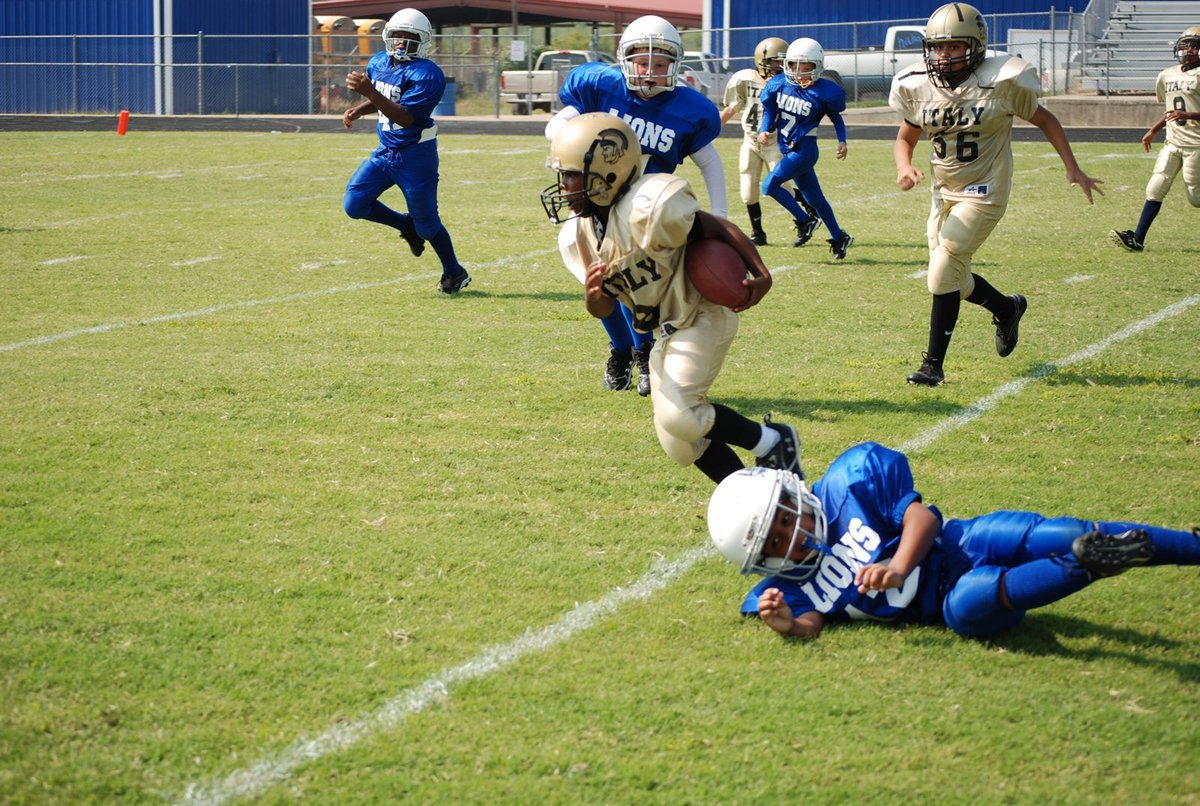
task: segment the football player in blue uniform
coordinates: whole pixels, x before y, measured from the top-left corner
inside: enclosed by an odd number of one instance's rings
[[[623,118],[638,135],[646,173],[672,173],[688,156],[699,166],[707,189],[712,214],[727,219],[728,213],[724,169],[713,143],[722,127],[718,108],[694,88],[678,83],[678,72],[685,50],[677,29],[660,16],[642,16],[630,24],[619,39],[617,54],[619,65],[583,64],[570,72],[559,95],[564,106],[549,122],[544,133],[550,142],[566,122],[584,113],[604,112]],[[638,368],[637,390],[642,397],[650,394],[649,358],[654,336],[634,330],[632,312],[618,304],[612,314],[601,321],[610,339],[610,355],[604,377],[605,388],[618,391],[630,388],[634,360]]]
[[[437,127],[430,115],[442,96],[447,82],[441,69],[426,57],[432,42],[432,26],[424,14],[414,9],[402,9],[392,16],[382,31],[386,49],[369,60],[366,72],[352,71],[347,78],[347,86],[366,100],[344,112],[343,125],[349,129],[355,120],[375,111],[378,115],[377,129],[380,145],[360,166],[348,182],[343,201],[344,212],[352,218],[367,220],[397,229],[415,256],[421,256],[427,240],[441,260],[442,274],[438,288],[444,294],[458,294],[472,279],[456,258],[452,240],[438,214],[438,172]],[[401,189],[410,214],[401,214],[380,202],[379,197],[393,185]]]
[[[811,488],[796,474],[761,467],[738,471],[722,481],[709,502],[708,517],[710,536],[721,553],[745,572],[767,575],[743,600],[741,613],[757,616],[782,635],[815,637],[829,621],[865,619],[888,622],[943,623],[963,636],[988,637],[1018,625],[1028,610],[1049,604],[1085,588],[1099,578],[1115,575],[1135,565],[1200,565],[1200,529],[1180,531],[1137,523],[1044,516],[1033,512],[1000,511],[970,519],[944,520],[939,510],[922,502],[905,455],[875,443],[862,443],[842,453]]]
[[[819,156],[816,134],[811,133],[825,116],[833,123],[838,142],[836,156],[840,161],[847,157],[846,127],[841,114],[846,108],[845,91],[832,81],[822,78],[824,51],[818,42],[808,38],[799,38],[789,45],[785,56],[783,73],[772,78],[764,86],[761,97],[763,114],[760,125],[759,144],[767,145],[770,132],[776,132],[782,157],[763,183],[762,192],[778,201],[794,217],[799,236],[794,245],[800,247],[810,240],[819,222],[816,216],[808,215],[800,203],[782,187],[788,180],[794,180],[806,203],[817,212],[832,237],[828,241],[831,252],[837,260],[843,260],[854,238],[839,227],[832,209],[821,188],[814,168]]]

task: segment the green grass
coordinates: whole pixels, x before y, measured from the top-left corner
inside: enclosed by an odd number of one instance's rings
[[[633,597],[568,637],[463,681],[447,674],[521,642],[706,543],[703,515],[711,484],[660,454],[645,399],[601,391],[602,329],[584,313],[579,284],[561,267],[537,194],[550,180],[541,137],[443,136],[441,212],[476,282],[458,299],[438,296],[433,251],[416,261],[396,236],[340,212],[343,183],[374,143],[369,131],[340,134],[1,134],[3,315],[0,319],[0,802],[155,802],[179,800],[192,784],[230,795],[225,777],[293,754],[296,742],[360,727],[363,735],[288,769],[261,792],[267,802],[745,803],[750,802],[1195,802],[1200,792],[1200,599],[1195,568],[1132,571],[1031,615],[1020,629],[989,644],[966,641],[941,628],[835,627],[813,643],[788,642],[736,613],[748,580],[709,554],[644,598]],[[856,243],[842,264],[819,243],[794,251],[786,214],[764,201],[775,289],[749,313],[713,396],[756,418],[769,411],[799,427],[814,476],[845,447],[867,438],[901,446],[1016,379],[1038,379],[911,456],[919,490],[951,516],[1014,508],[1187,527],[1200,522],[1200,305],[1061,368],[1062,360],[1197,292],[1196,214],[1176,188],[1155,225],[1146,254],[1127,255],[1106,242],[1107,228],[1133,226],[1153,160],[1136,144],[1075,144],[1083,167],[1106,180],[1109,196],[1088,207],[1046,144],[1016,144],[1015,201],[975,265],[996,287],[1031,299],[1017,352],[996,359],[988,316],[965,305],[941,389],[905,386],[925,344],[926,187],[905,195],[894,189],[889,142],[852,141],[849,161],[822,160],[821,181]],[[745,223],[736,188],[736,139],[721,139],[736,222]],[[442,695],[405,710],[403,699],[431,681],[448,681]]]

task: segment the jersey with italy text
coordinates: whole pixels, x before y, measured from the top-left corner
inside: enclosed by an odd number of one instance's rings
[[[1156,84],[1156,94],[1159,101],[1165,103],[1167,111],[1175,110],[1191,113],[1200,113],[1200,67],[1185,72],[1179,64],[1162,71],[1158,76]],[[1166,142],[1179,148],[1193,149],[1200,148],[1200,119],[1189,121],[1171,121],[1166,124]]]
[[[573,219],[577,226],[560,228],[559,245],[564,264],[578,276],[583,276],[588,262],[584,255],[595,254],[608,264],[603,286],[608,294],[627,306],[634,314],[634,330],[648,333],[665,323],[681,329],[692,322],[700,305],[707,304],[686,278],[683,261],[687,241],[700,205],[686,180],[665,174],[648,174],[639,179],[611,209],[602,237],[598,236],[594,219]]]
[[[1006,206],[1010,196],[1013,170],[1011,131],[1014,115],[1028,121],[1037,111],[1041,80],[1032,65],[1016,57],[994,56],[985,59],[966,81],[954,89],[938,87],[931,82],[923,65],[898,74],[892,84],[889,103],[908,123],[920,129],[932,144],[931,164],[932,174],[931,190],[935,197],[957,202],[965,201]]]
[[[738,114],[744,132],[747,138],[757,138],[762,112],[760,94],[766,82],[756,70],[747,68],[734,72],[726,86],[723,97],[724,106],[733,108],[734,113]]]
[[[620,66],[593,63],[578,66],[569,73],[559,95],[564,105],[571,106],[583,113],[607,112],[625,120],[638,135],[643,155],[648,158],[645,173],[672,173],[684,160],[715,140],[721,130],[720,116],[716,106],[697,90],[685,85],[677,85],[674,89],[646,99],[629,90]]]
[[[433,138],[436,134],[436,126],[431,116],[432,111],[440,101],[446,85],[444,74],[437,64],[427,59],[415,59],[394,64],[387,52],[379,52],[367,64],[367,76],[379,92],[407,110],[415,118],[411,125],[402,127],[390,120],[380,111],[378,115],[377,131],[381,145],[386,148],[400,149]]]
[[[835,134],[839,142],[846,142],[846,127],[841,114],[846,108],[845,91],[830,79],[819,78],[807,87],[801,87],[792,83],[780,73],[767,81],[761,93],[763,116],[759,131],[778,131],[777,139],[781,152],[786,153],[795,149],[801,138],[809,135],[827,115],[835,128]]]
[[[828,519],[828,538],[833,550],[821,558],[817,573],[804,582],[768,576],[752,589],[741,605],[742,614],[756,614],[759,594],[768,587],[779,587],[794,615],[816,611],[829,620],[860,619],[933,623],[941,620],[941,595],[935,578],[945,562],[944,549],[936,540],[927,557],[909,574],[901,588],[859,593],[854,583],[855,573],[867,564],[889,561],[899,546],[904,514],[909,505],[922,499],[916,490],[908,460],[903,454],[872,442],[856,445],[841,454],[813,487],[813,493],[820,499]],[[929,508],[941,521],[941,514],[933,507]]]

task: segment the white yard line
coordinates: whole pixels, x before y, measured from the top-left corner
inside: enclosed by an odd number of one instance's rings
[[[645,600],[681,576],[697,562],[713,554],[707,542],[670,561],[660,561],[630,586],[614,589],[601,598],[575,607],[554,623],[536,630],[532,629],[509,643],[487,647],[466,663],[441,671],[415,687],[404,690],[373,712],[359,719],[337,724],[315,738],[297,740],[290,747],[255,764],[210,782],[189,784],[179,803],[196,804],[221,804],[233,799],[256,796],[272,785],[287,780],[298,766],[350,747],[361,740],[382,731],[393,729],[408,717],[421,712],[431,704],[449,698],[451,687],[466,681],[482,678],[512,665],[529,653],[550,649],[595,624],[628,602]],[[1004,399],[1021,391],[1031,382],[1099,354],[1111,346],[1151,328],[1199,303],[1200,294],[1181,300],[1053,364],[1039,368],[1029,377],[1007,384],[898,447],[903,453],[921,450],[949,432],[961,428],[997,406]]]

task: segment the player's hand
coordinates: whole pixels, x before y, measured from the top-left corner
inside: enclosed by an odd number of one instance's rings
[[[840,160],[844,160],[848,153],[848,146],[846,142],[837,142],[836,159]]]
[[[612,297],[605,293],[603,287],[603,282],[607,268],[607,263],[601,260],[596,260],[588,266],[585,278],[585,305],[590,314],[599,318],[603,318],[612,313],[614,303]]]
[[[349,89],[361,95],[366,95],[365,89],[372,87],[366,73],[359,71],[352,71],[347,75],[346,84]]]
[[[1093,191],[1101,196],[1105,195],[1099,187],[1104,181],[1087,176],[1080,170],[1076,170],[1067,172],[1067,177],[1072,187],[1079,186],[1090,204],[1094,204],[1093,195]]]
[[[776,632],[786,635],[790,633],[794,619],[790,608],[784,600],[782,592],[776,588],[767,588],[760,596],[758,602],[758,612],[760,619]]]
[[[888,566],[880,563],[873,563],[859,569],[855,577],[855,583],[859,593],[866,593],[871,590],[881,591],[891,588],[898,588],[902,586],[907,575],[896,572]]]
[[[907,191],[917,186],[924,177],[924,173],[911,165],[906,168],[898,169],[896,183],[903,191]]]
[[[750,298],[744,306],[730,309],[736,312],[741,312],[759,303],[772,287],[773,279],[769,275],[760,277],[749,277],[741,283],[750,290]]]
[[[769,134],[765,132],[761,132],[757,137],[757,143],[761,146],[766,146],[769,141]]]
[[[1148,130],[1143,136],[1141,140],[1142,145],[1145,152],[1150,152],[1156,131],[1152,130]]]
[[[353,122],[362,116],[357,107],[351,107],[344,112],[342,121],[345,128],[352,128]]]

